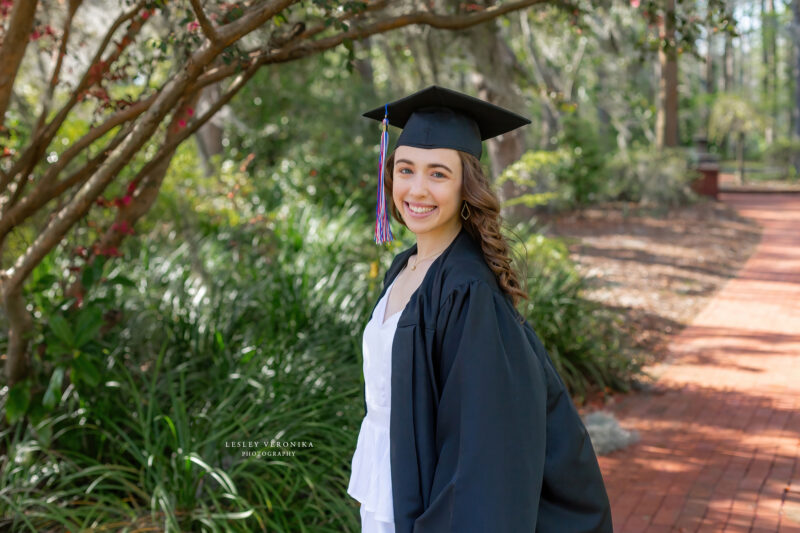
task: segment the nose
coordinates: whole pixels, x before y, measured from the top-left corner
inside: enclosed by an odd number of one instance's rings
[[[410,194],[413,198],[420,199],[427,197],[427,182],[423,174],[419,172],[415,172],[410,180]]]

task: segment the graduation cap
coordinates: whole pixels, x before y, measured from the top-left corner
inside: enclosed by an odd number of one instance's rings
[[[376,213],[377,218],[375,228],[376,244],[393,240],[384,197],[384,163],[388,147],[388,124],[403,129],[394,147],[404,145],[428,149],[448,148],[466,152],[480,159],[482,152],[482,141],[510,131],[530,123],[529,119],[486,101],[443,87],[432,85],[413,94],[366,112],[362,116],[380,121],[382,125],[380,148],[378,198]]]

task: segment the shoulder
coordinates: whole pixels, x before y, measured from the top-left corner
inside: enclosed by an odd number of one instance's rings
[[[496,277],[494,273],[486,262],[483,252],[480,246],[468,233],[464,232],[453,251],[446,257],[441,267],[440,275],[441,281],[441,295],[443,300],[452,294],[454,290],[461,289],[480,282],[480,289],[489,289],[495,291],[502,292]]]
[[[443,292],[439,303],[438,324],[440,328],[444,323],[452,321],[455,315],[463,318],[470,313],[480,314],[485,318],[494,317],[489,321],[480,321],[485,324],[491,323],[496,324],[516,322],[520,326],[526,321],[515,307],[509,295],[501,289],[494,275],[489,280],[482,276],[467,276],[462,273],[445,284],[449,287]]]

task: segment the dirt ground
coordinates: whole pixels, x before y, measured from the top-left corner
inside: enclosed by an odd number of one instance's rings
[[[683,329],[703,308],[711,296],[737,272],[754,250],[761,237],[760,227],[754,222],[739,216],[733,208],[709,198],[695,205],[654,212],[626,202],[606,203],[577,212],[537,215],[539,231],[549,236],[559,236],[567,241],[572,259],[590,283],[586,297],[622,311],[634,325],[634,342],[639,356],[649,365],[663,360],[670,337]]]

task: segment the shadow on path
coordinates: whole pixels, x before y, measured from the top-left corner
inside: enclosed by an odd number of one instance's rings
[[[657,377],[656,390],[620,396],[616,404],[609,407],[624,428],[638,430],[642,440],[630,447],[599,458],[612,504],[615,532],[689,532],[722,531],[800,533],[800,294],[800,195],[721,194],[720,199],[734,206],[740,214],[755,219],[763,229],[762,241],[735,277],[725,284],[693,321],[672,339],[667,359],[645,369]]]

